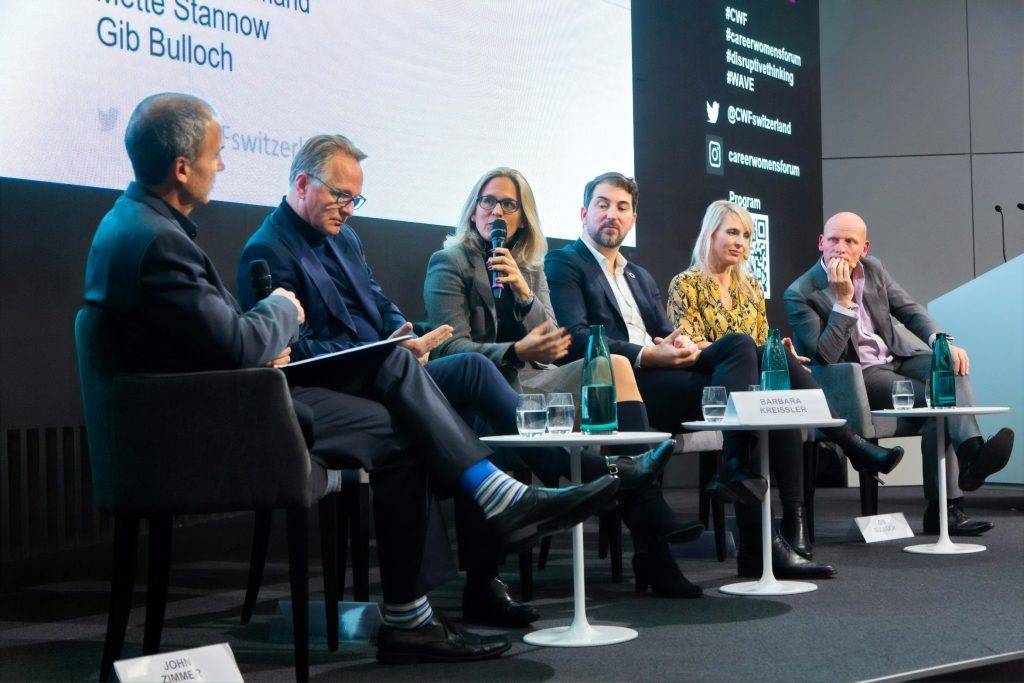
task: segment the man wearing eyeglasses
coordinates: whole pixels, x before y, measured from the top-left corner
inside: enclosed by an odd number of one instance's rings
[[[307,315],[298,340],[292,343],[292,358],[299,360],[411,333],[412,327],[374,278],[357,235],[346,223],[363,201],[361,162],[366,155],[341,135],[319,135],[308,139],[293,160],[288,194],[246,243],[240,258],[237,280],[240,303],[246,308],[256,304],[248,268],[253,260],[264,259],[269,263],[274,285],[290,289],[303,303]],[[428,352],[451,336],[452,326],[442,324],[429,333],[403,343],[424,365],[424,369],[456,411],[479,432],[489,430],[504,434],[514,430],[517,395],[495,365],[481,353],[465,353],[427,361]],[[472,606],[485,605],[483,621],[496,626],[522,627],[540,616],[532,606],[513,602],[506,587],[497,577],[497,565],[503,546],[485,523],[486,506],[472,505],[476,497],[460,478],[456,504],[462,566],[487,588],[469,596]],[[453,419],[450,407],[437,405],[433,395],[410,399],[425,420],[418,420],[416,435],[421,436],[430,429],[429,423]],[[631,478],[629,462],[616,463],[622,483]],[[410,422],[409,406],[403,405],[394,413],[399,423]],[[380,400],[373,391],[356,393]],[[443,489],[453,482],[437,481]],[[423,455],[436,460],[436,453]]]

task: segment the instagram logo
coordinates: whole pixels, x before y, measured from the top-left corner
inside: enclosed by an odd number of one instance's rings
[[[706,172],[710,174],[720,175],[724,175],[723,158],[723,141],[721,137],[712,135],[705,135],[706,161]]]

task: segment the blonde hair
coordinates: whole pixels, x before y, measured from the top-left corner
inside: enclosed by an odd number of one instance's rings
[[[712,275],[709,264],[712,238],[730,213],[739,220],[743,229],[753,235],[753,223],[750,214],[746,208],[738,204],[724,200],[718,200],[711,203],[707,208],[702,221],[701,228],[692,253],[690,268],[695,269],[708,276]],[[754,278],[748,267],[749,245],[737,265],[730,268],[730,281],[744,297],[752,297],[757,296],[753,284]]]
[[[485,251],[490,248],[476,229],[473,219],[479,197],[485,186],[495,178],[508,178],[516,187],[521,215],[520,225],[515,235],[515,240],[509,249],[517,264],[533,269],[540,269],[547,249],[547,242],[542,232],[535,199],[530,185],[519,171],[508,167],[498,167],[487,172],[478,179],[465,202],[456,225],[454,234],[447,237],[443,246],[448,247],[458,244],[470,249]]]

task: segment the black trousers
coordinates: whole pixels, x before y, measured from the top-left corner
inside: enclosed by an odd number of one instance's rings
[[[641,368],[636,371],[637,383],[647,408],[650,424],[656,430],[675,434],[681,432],[681,422],[702,419],[701,401],[704,386],[724,386],[729,391],[746,391],[750,385],[758,383],[758,357],[756,345],[750,335],[730,333],[703,349],[695,365],[685,368]],[[749,435],[742,432],[729,431],[724,433],[723,451],[726,459],[747,462],[751,441]]]
[[[461,473],[490,454],[453,409],[424,369],[407,349],[396,348],[379,362],[343,379],[325,377],[325,384],[346,387],[346,393],[321,387],[294,387],[292,393],[303,423],[312,414],[313,458],[329,468],[364,467],[370,472],[384,600],[390,603],[408,602],[455,577],[455,569],[437,501],[439,491],[450,487]]]

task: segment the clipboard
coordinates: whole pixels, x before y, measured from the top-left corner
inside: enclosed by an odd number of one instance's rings
[[[321,387],[346,392],[363,383],[367,372],[374,371],[392,351],[396,345],[416,337],[412,334],[368,343],[331,353],[321,355],[290,363],[281,368],[290,386]]]

